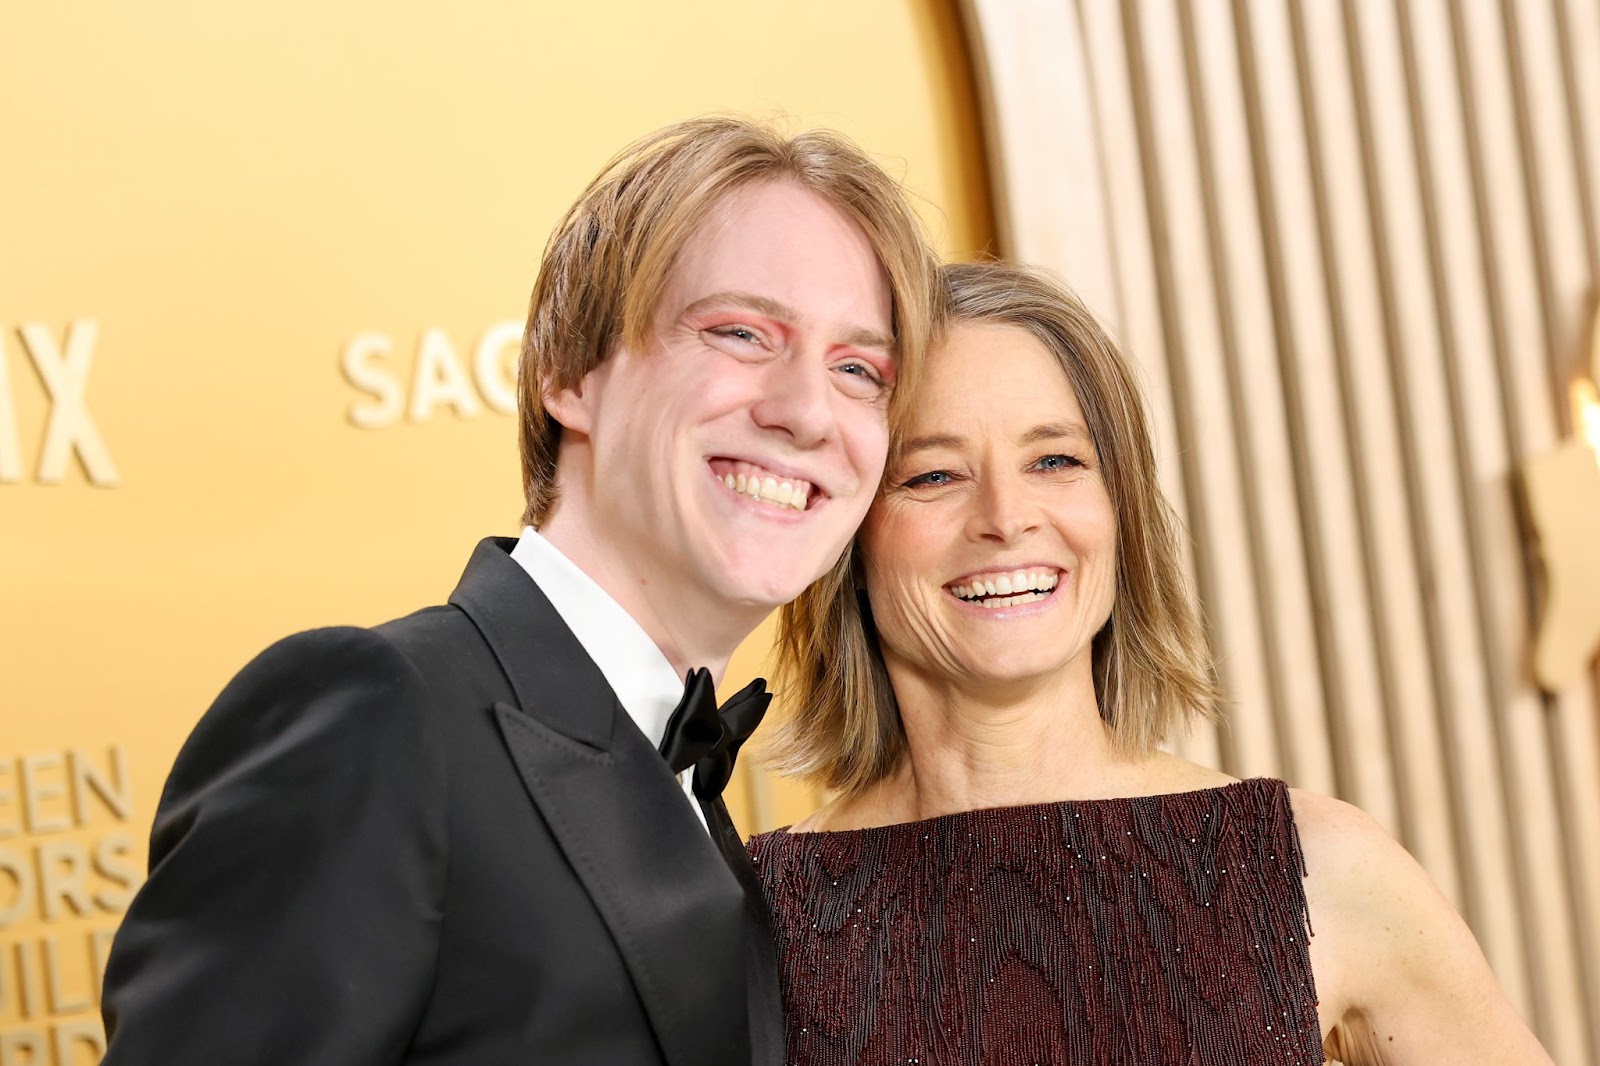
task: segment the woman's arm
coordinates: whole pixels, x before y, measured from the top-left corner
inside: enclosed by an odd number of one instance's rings
[[[1548,1064],[1552,1062],[1500,988],[1471,932],[1414,858],[1366,814],[1342,801],[1296,791],[1291,798],[1307,866],[1306,892],[1313,933],[1311,956],[1324,1025],[1326,1054],[1348,1066],[1426,1064],[1453,1061],[1492,1064]]]

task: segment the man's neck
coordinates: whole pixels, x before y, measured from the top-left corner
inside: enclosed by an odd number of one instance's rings
[[[641,574],[634,562],[575,514],[576,509],[559,508],[537,531],[602,589],[636,621],[681,676],[698,667],[706,668],[719,684],[734,650],[771,610],[759,605],[729,603],[699,586],[670,574]]]

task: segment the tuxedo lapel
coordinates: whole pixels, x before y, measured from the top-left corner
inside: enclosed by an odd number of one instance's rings
[[[663,761],[618,703],[602,675],[528,575],[507,554],[513,541],[483,541],[451,600],[471,617],[500,661],[517,701],[496,703],[493,711],[522,782],[599,912],[629,970],[667,1060],[679,1066],[748,1061],[750,1056],[742,952],[743,894]]]
[[[663,767],[660,782],[635,763],[634,752],[605,753],[588,750],[503,703],[494,709],[523,781],[605,921],[629,969],[667,1059],[678,1066],[748,1061],[750,1052],[743,977],[745,963],[740,940],[743,902],[741,890]],[[639,748],[664,767],[640,735]]]

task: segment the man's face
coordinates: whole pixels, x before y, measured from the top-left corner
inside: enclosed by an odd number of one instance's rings
[[[685,596],[685,607],[708,594],[728,604],[768,609],[789,601],[834,563],[859,525],[878,486],[887,451],[887,403],[894,379],[890,289],[868,239],[850,219],[817,195],[790,183],[767,182],[736,191],[721,203],[682,247],[656,309],[651,346],[643,352],[623,346],[584,379],[579,389],[556,398],[551,410],[567,428],[563,449],[582,439],[591,458],[590,524],[606,555],[657,605]]]

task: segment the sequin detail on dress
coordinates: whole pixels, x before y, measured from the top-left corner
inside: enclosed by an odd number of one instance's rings
[[[1001,1066],[1030,1063],[1070,1066],[1229,1066],[1324,1062],[1308,950],[1303,861],[1286,788],[1281,781],[1258,779],[1196,792],[973,811],[915,823],[844,832],[761,835],[749,843],[772,909],[782,968],[789,1063],[801,1066]]]

